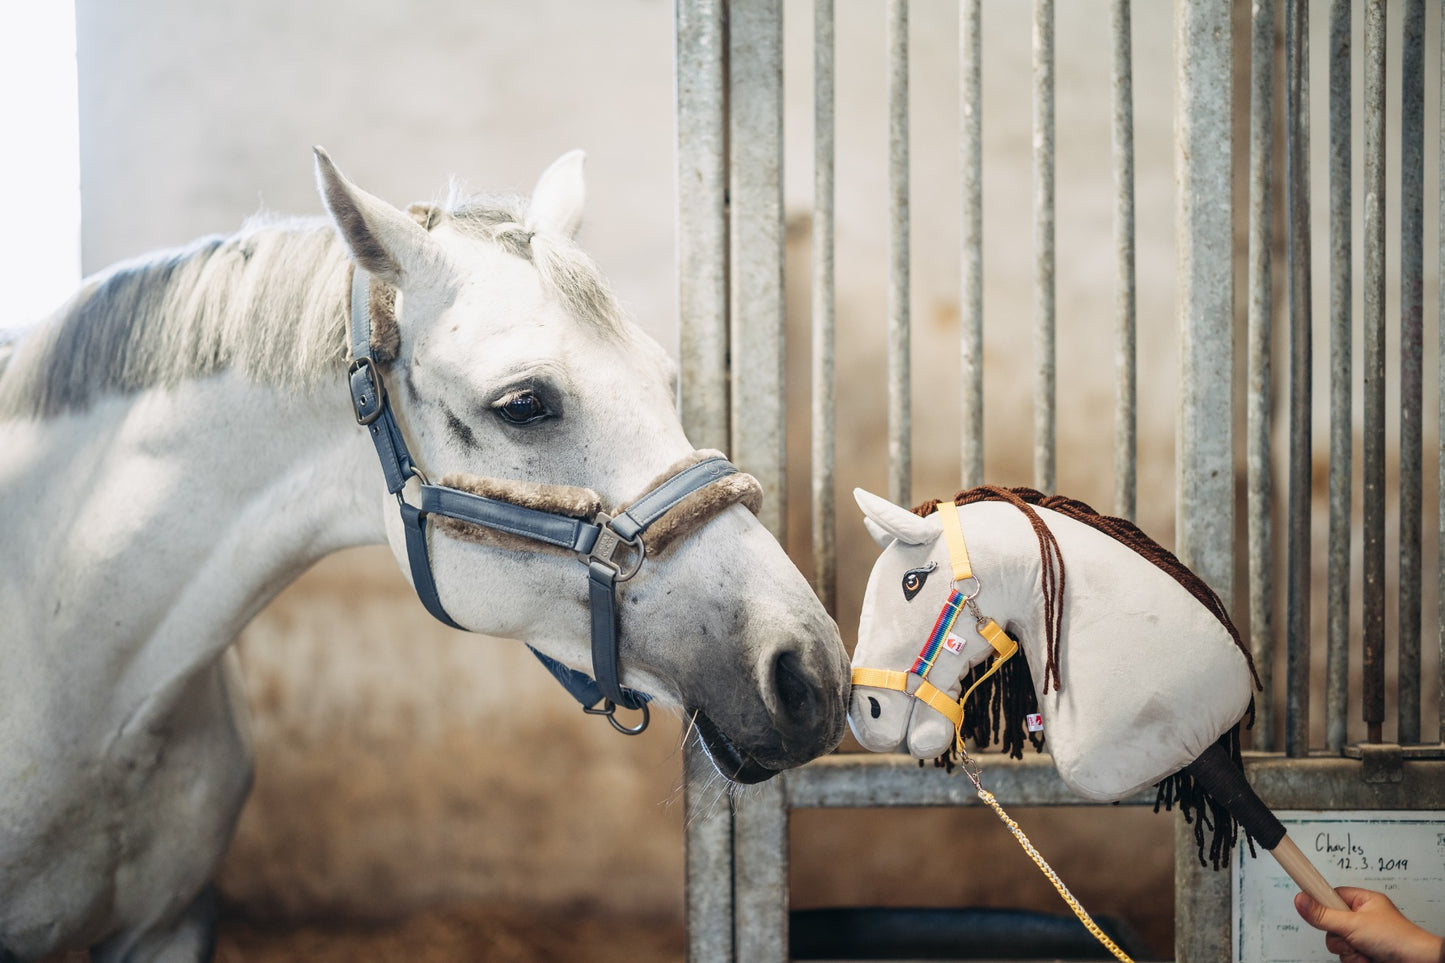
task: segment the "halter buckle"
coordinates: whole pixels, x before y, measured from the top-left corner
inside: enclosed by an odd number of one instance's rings
[[[353,411],[358,425],[369,426],[381,416],[386,398],[386,392],[383,380],[373,359],[367,355],[353,360],[348,370],[348,377],[353,403]]]
[[[623,537],[610,526],[611,517],[605,513],[598,513],[596,521],[600,528],[597,538],[590,550],[585,553],[578,553],[579,560],[589,564],[593,561],[601,562],[615,570],[615,581],[619,583],[626,582],[636,575],[646,557],[646,548],[640,536],[629,539]],[[614,557],[623,545],[633,550],[635,554],[629,567],[624,568]]]

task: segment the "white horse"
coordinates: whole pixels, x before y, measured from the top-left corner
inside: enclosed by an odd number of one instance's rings
[[[1064,784],[1088,799],[1113,802],[1157,784],[1161,805],[1179,804],[1194,823],[1201,861],[1207,848],[1216,869],[1226,863],[1239,825],[1271,852],[1311,896],[1344,906],[1248,786],[1239,763],[1239,726],[1251,710],[1255,675],[1251,659],[1216,594],[1173,556],[1125,520],[1098,515],[1078,501],[1024,490],[982,487],[910,511],[866,491],[854,490],[870,533],[883,548],[865,591],[854,661],[850,724],[862,746],[881,753],[903,749],[922,760],[954,753],[969,736],[988,744],[1000,736],[1011,755],[1020,756],[1027,726],[1036,748],[1046,744]]]
[[[725,777],[754,782],[833,749],[845,728],[848,661],[836,629],[802,577],[755,517],[756,482],[687,441],[676,414],[674,365],[623,313],[589,259],[572,243],[584,201],[580,151],[563,157],[542,175],[530,200],[467,199],[402,211],[356,188],[317,150],[317,180],[331,219],[251,222],[240,232],[119,266],[87,281],[66,308],[0,355],[0,775],[0,960],[31,959],[62,949],[90,947],[92,960],[207,960],[215,937],[209,879],[229,840],[252,777],[252,750],[231,640],[282,587],[321,557],[348,546],[387,542],[433,613],[470,630],[526,640],[606,711],[656,703],[679,707]]]

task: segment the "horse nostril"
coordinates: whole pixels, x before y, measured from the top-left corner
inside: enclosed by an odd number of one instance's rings
[[[815,700],[814,689],[805,674],[796,655],[791,652],[785,652],[777,658],[775,666],[775,682],[780,708],[788,715],[795,718],[802,717],[811,711]]]
[[[870,696],[867,697],[870,708],[870,714],[872,718],[877,719],[881,717],[881,707],[877,699]]]

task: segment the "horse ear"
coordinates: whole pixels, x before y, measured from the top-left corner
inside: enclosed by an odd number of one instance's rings
[[[583,171],[585,153],[581,150],[572,150],[554,161],[541,175],[533,191],[526,218],[526,228],[539,233],[555,234],[570,238],[575,235],[581,223],[586,192]]]
[[[863,520],[865,529],[880,548],[887,548],[897,540],[894,536],[871,519],[865,516]]]
[[[389,284],[403,287],[406,276],[440,257],[439,249],[416,219],[386,202],[360,189],[344,177],[324,150],[319,146],[314,148],[318,187],[324,203],[341,237],[358,265]]]
[[[934,524],[891,502],[886,499],[860,488],[854,488],[854,497],[865,517],[865,525],[879,545],[885,548],[893,539],[908,544],[917,545],[929,543],[938,537],[939,530]]]

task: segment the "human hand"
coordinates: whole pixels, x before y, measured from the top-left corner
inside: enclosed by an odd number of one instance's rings
[[[1350,908],[1350,912],[1326,908],[1304,893],[1297,894],[1294,899],[1297,912],[1311,926],[1327,932],[1325,944],[1328,951],[1338,955],[1343,963],[1442,963],[1445,959],[1445,947],[1440,936],[1433,935],[1404,917],[1389,898],[1373,890],[1351,887],[1340,887],[1336,890]]]

